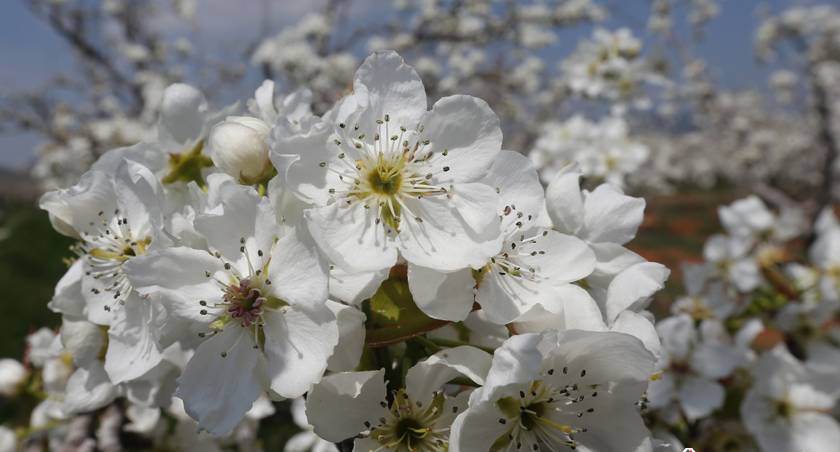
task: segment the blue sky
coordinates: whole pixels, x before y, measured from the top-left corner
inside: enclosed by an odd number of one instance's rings
[[[0,3],[0,54],[4,63],[0,68],[0,97],[21,90],[31,90],[41,87],[57,74],[72,74],[75,68],[70,50],[52,31],[33,16],[26,8],[23,0],[5,0]],[[767,68],[755,63],[752,51],[753,33],[761,19],[757,13],[761,9],[776,11],[792,3],[804,3],[796,0],[720,0],[722,13],[706,26],[704,38],[697,47],[689,50],[707,61],[714,77],[727,87],[744,88],[763,83],[767,74]],[[199,0],[198,25],[189,35],[199,47],[233,51],[253,40],[263,18],[268,13],[268,23],[275,29],[298,19],[309,10],[319,9],[324,0],[278,0],[266,13],[262,1]],[[625,26],[642,32],[648,15],[650,0],[601,0],[611,11],[611,18],[604,25],[609,28]],[[37,136],[20,133],[0,135],[0,166],[18,168],[27,166],[33,159],[32,147],[39,141]],[[576,28],[561,35],[561,43],[546,56],[551,59],[561,59],[588,31]],[[356,0],[353,12],[358,17],[372,17],[364,13],[377,9],[384,0]],[[680,39],[679,44],[665,43],[666,48],[685,47],[689,39]],[[678,24],[679,32],[684,38],[688,36],[685,24]],[[653,42],[647,40],[646,45],[655,46]]]

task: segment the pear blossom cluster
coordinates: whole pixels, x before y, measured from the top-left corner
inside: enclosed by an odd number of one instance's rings
[[[543,132],[539,137],[529,155],[533,163],[540,171],[542,180],[548,182],[563,166],[577,162],[580,166],[584,176],[595,180],[607,182],[620,187],[626,187],[626,179],[637,171],[650,158],[650,150],[647,145],[628,136],[628,124],[622,116],[609,116],[595,123],[581,116],[575,116],[563,122],[548,122],[543,125]]]
[[[725,232],[707,239],[703,262],[683,266],[686,294],[671,305],[671,315],[655,323],[662,347],[656,367],[662,373],[649,386],[645,397],[650,421],[662,433],[657,435],[675,451],[691,445],[695,448],[774,451],[832,450],[840,439],[840,424],[835,416],[840,389],[836,376],[840,365],[838,314],[840,306],[837,274],[838,219],[830,209],[823,212],[818,221],[815,241],[797,254],[793,240],[806,233],[805,221],[798,209],[788,207],[772,212],[762,200],[753,195],[718,209]]]
[[[288,441],[287,450],[516,450],[652,450],[655,444],[640,411],[662,351],[647,304],[668,278],[669,270],[627,249],[643,218],[645,200],[624,194],[619,186],[604,182],[590,191],[581,187],[582,169],[574,162],[558,170],[545,188],[529,158],[503,148],[500,120],[482,99],[466,95],[445,96],[430,105],[420,75],[392,50],[371,54],[355,72],[353,90],[322,115],[313,114],[308,90],[279,95],[273,82],[263,82],[245,105],[213,110],[198,89],[179,83],[165,88],[156,139],[105,153],[73,187],[47,192],[39,201],[57,232],[76,239],[74,258],[48,306],[63,319],[58,332],[42,329],[29,337],[25,361],[0,361],[0,389],[5,396],[37,399],[29,423],[0,439],[22,447],[118,449],[133,437],[149,447],[185,450],[260,450],[259,421],[288,406],[302,432]]]

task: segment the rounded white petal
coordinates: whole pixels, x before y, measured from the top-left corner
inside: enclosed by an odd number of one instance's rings
[[[459,376],[464,376],[479,385],[483,384],[492,362],[492,355],[475,347],[467,346],[460,346],[445,349],[419,362],[408,370],[405,379],[406,390],[411,400],[425,404],[432,399],[433,393],[440,390],[444,384]]]
[[[276,296],[294,305],[305,307],[325,304],[328,294],[328,269],[327,264],[318,252],[315,244],[305,229],[296,229],[282,236],[273,246],[268,270],[268,274],[272,284],[270,290]]]
[[[583,197],[579,185],[581,173],[577,165],[570,165],[565,167],[559,172],[547,187],[545,194],[547,209],[555,229],[561,232],[574,235],[584,226],[584,212]]]
[[[289,306],[281,311],[268,310],[263,314],[265,338],[265,353],[267,361],[267,368],[271,389],[282,397],[293,398],[303,395],[311,385],[319,381],[327,367],[327,363],[338,341],[338,328],[335,315],[324,304],[301,310]]]
[[[327,376],[312,388],[306,400],[306,414],[317,435],[329,441],[338,442],[351,437],[367,429],[365,422],[378,419],[388,410],[379,404],[386,400],[386,388],[383,369],[376,371],[338,373]]]
[[[442,184],[473,182],[483,177],[501,150],[502,136],[498,117],[483,100],[471,96],[458,95],[440,98],[421,122],[425,127],[424,136],[430,140],[432,148],[438,152],[447,151],[447,155],[432,159],[417,171],[421,174],[428,172],[436,174],[436,181]],[[442,166],[448,166],[448,171],[441,172]]]
[[[612,281],[607,289],[606,308],[606,318],[611,324],[623,310],[634,310],[643,309],[645,304],[654,293],[662,289],[670,273],[669,269],[659,263],[646,262],[631,266],[617,275]]]
[[[706,416],[716,409],[722,406],[724,398],[724,391],[722,386],[716,382],[704,378],[692,376],[688,376],[681,381],[681,383],[677,389],[677,394],[684,413],[689,420],[692,421]]]
[[[408,282],[413,300],[423,313],[433,318],[454,321],[464,320],[472,309],[474,299],[473,292],[475,284],[471,270],[467,269],[446,273],[408,263]]]
[[[395,264],[397,259],[397,249],[391,238],[385,234],[385,224],[376,224],[374,213],[360,203],[347,207],[335,203],[328,206],[306,210],[305,216],[309,230],[321,250],[330,260],[339,266],[357,272],[370,272],[389,268]]]
[[[585,238],[589,241],[595,243],[606,242],[623,244],[635,237],[636,232],[643,219],[643,214],[645,206],[645,199],[627,196],[617,188],[604,183],[587,195],[584,200],[585,208],[584,214]]]
[[[336,316],[339,334],[338,343],[328,361],[328,369],[334,372],[354,370],[358,365],[363,352],[366,334],[365,325],[366,316],[362,311],[354,307],[332,301],[328,301],[326,305]]]
[[[254,348],[253,339],[247,331],[237,325],[230,325],[221,332],[211,337],[202,343],[191,358],[178,381],[179,387],[176,396],[183,400],[186,412],[199,423],[199,428],[206,430],[215,435],[224,435],[230,433],[241,420],[265,387],[263,366],[260,362],[260,352]]]

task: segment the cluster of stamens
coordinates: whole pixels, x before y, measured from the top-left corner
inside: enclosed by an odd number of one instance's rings
[[[500,276],[506,276],[536,281],[547,278],[539,273],[539,269],[525,263],[523,259],[540,255],[544,255],[546,251],[533,247],[538,244],[540,239],[548,235],[547,230],[531,236],[516,232],[523,227],[523,220],[528,221],[532,220],[532,215],[526,215],[522,212],[517,210],[514,205],[507,205],[503,212],[503,216],[516,215],[516,221],[509,226],[515,230],[509,233],[502,250],[499,254],[490,259],[490,263],[483,268],[485,272],[494,271]]]
[[[374,208],[376,212],[375,223],[384,225],[387,233],[399,232],[402,215],[409,215],[419,223],[424,221],[404,203],[407,198],[421,198],[429,196],[450,196],[451,186],[434,182],[436,175],[451,170],[447,163],[448,150],[432,151],[429,139],[422,139],[423,125],[411,131],[402,126],[391,130],[390,117],[386,114],[383,119],[378,119],[375,133],[371,137],[359,131],[359,124],[351,128],[344,124],[339,124],[340,132],[333,141],[338,148],[337,158],[329,162],[323,161],[318,164],[338,176],[338,185],[327,189],[333,202],[340,202],[349,206],[361,202],[366,209]],[[434,167],[434,171],[427,171],[428,167]]]
[[[111,293],[115,304],[123,304],[125,297],[131,292],[131,285],[124,273],[122,267],[124,263],[133,257],[144,254],[151,242],[151,237],[137,237],[129,224],[128,219],[119,215],[121,211],[115,210],[113,216],[105,218],[105,211],[98,212],[99,221],[93,221],[89,223],[90,231],[80,231],[82,240],[71,247],[72,251],[87,262],[85,275],[101,282],[101,287],[91,288],[91,292],[98,295],[102,292]],[[113,305],[107,305],[103,308],[107,311],[112,311]]]
[[[256,287],[252,287],[251,281],[247,278],[241,280],[236,284],[229,285],[226,289],[224,295],[224,300],[228,305],[227,311],[233,318],[238,319],[243,327],[248,327],[256,321],[262,313],[262,306],[268,300],[262,294],[260,289]]]
[[[438,425],[443,411],[445,396],[440,392],[436,392],[428,406],[423,406],[421,401],[412,401],[404,390],[399,390],[394,395],[390,407],[387,401],[380,402],[381,406],[389,408],[389,412],[374,423],[367,421],[363,423],[369,431],[369,437],[377,441],[381,447],[368,452],[377,452],[381,450],[391,450],[399,452],[442,452],[448,450],[448,443],[449,425]],[[453,414],[458,412],[458,407],[452,407]]]
[[[506,417],[498,418],[499,423],[509,427],[507,433],[498,439],[493,446],[492,451],[539,450],[556,451],[562,446],[573,450],[577,448],[576,434],[587,432],[586,427],[576,427],[567,423],[569,419],[581,418],[585,415],[595,411],[590,402],[598,396],[599,384],[584,383],[580,381],[574,381],[568,367],[563,367],[561,371],[563,384],[548,382],[559,380],[555,376],[555,369],[550,369],[546,372],[545,379],[533,381],[527,389],[520,390],[517,397],[507,397],[496,402]],[[587,375],[585,369],[576,374],[582,379]],[[557,421],[562,417],[564,422]]]
[[[257,346],[262,345],[262,314],[268,306],[279,307],[283,305],[283,301],[270,297],[267,293],[267,286],[271,286],[271,281],[268,277],[267,270],[270,260],[262,249],[256,251],[257,257],[253,259],[246,245],[246,238],[239,238],[239,248],[248,265],[248,273],[244,274],[222,256],[218,251],[211,253],[222,262],[226,275],[220,279],[209,271],[205,271],[205,276],[214,280],[222,292],[221,302],[216,304],[210,304],[205,300],[199,300],[200,310],[200,315],[213,315],[217,316],[216,320],[210,324],[210,335],[218,333],[231,321],[235,321],[240,327],[252,329]],[[204,337],[209,333],[199,333],[199,337]],[[225,357],[226,353],[221,354]]]

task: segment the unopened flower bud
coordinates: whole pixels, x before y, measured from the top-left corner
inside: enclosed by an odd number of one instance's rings
[[[273,168],[268,156],[269,150],[266,140],[271,128],[263,121],[257,118],[237,116],[228,118],[221,123],[213,127],[208,138],[208,145],[211,157],[215,165],[244,184],[251,185],[263,182],[272,176]]]

